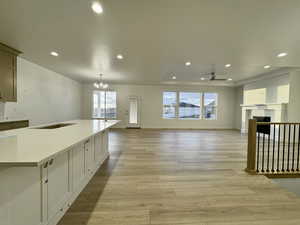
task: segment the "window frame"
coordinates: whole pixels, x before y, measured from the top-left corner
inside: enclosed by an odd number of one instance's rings
[[[177,94],[178,95],[177,102],[177,109],[178,113],[177,115],[177,119],[182,120],[201,120],[202,118],[203,113],[202,108],[203,96],[203,92],[187,91],[178,91]],[[199,112],[200,114],[198,118],[180,118],[179,111],[180,107],[179,102],[180,104],[180,93],[195,93],[200,94],[200,108]]]
[[[207,92],[187,91],[180,91],[168,90],[164,90],[166,91],[162,91],[162,105],[161,110],[162,108],[161,116],[162,114],[162,119],[171,120],[177,119],[178,120],[201,120],[214,121],[218,120],[218,116],[219,98],[219,93],[217,92]],[[200,95],[200,114],[199,118],[179,118],[179,111],[180,105],[179,107],[180,97],[180,93],[199,93]],[[172,92],[176,93],[175,115],[175,117],[173,118],[165,118],[164,115],[164,93],[167,92]],[[205,115],[205,94],[216,94],[215,116],[215,118],[214,119],[206,118]]]
[[[93,90],[92,95],[92,105],[91,103],[92,109],[92,118],[94,119],[105,120],[103,119],[112,120],[117,119],[118,115],[117,114],[118,114],[117,107],[117,92],[112,90]],[[115,101],[115,109],[116,113],[115,112],[115,117],[106,117],[104,114],[104,117],[96,116],[94,113],[94,96],[96,92],[114,92],[116,96]],[[101,103],[101,98],[99,93],[98,96],[98,105],[100,109]]]
[[[204,120],[213,121],[218,120],[218,108],[219,94],[216,92],[203,92],[202,99],[203,106],[202,107],[203,112],[202,113],[202,119]],[[205,117],[205,94],[216,94],[216,103],[215,110],[216,108],[215,113],[215,119],[210,119]]]
[[[178,93],[178,91],[166,90],[167,91],[163,91],[162,94],[162,105],[161,110],[162,108],[161,116],[162,114],[162,119],[171,120],[178,119],[178,96],[179,98]],[[166,93],[167,92],[171,92],[176,93],[176,97],[175,110],[175,117],[173,118],[165,118],[164,115],[164,93]]]

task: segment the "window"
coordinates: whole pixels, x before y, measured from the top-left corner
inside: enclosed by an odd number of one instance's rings
[[[201,113],[200,107],[201,99],[201,95],[200,93],[184,92],[180,92],[179,95],[179,118],[183,119],[198,118],[199,120]]]
[[[211,93],[191,92],[163,92],[163,118],[168,119],[172,119],[176,118],[183,119],[199,119],[216,120],[217,118],[218,93]]]
[[[94,91],[93,96],[93,118],[100,118],[115,119],[116,117],[116,92],[112,91]]]
[[[163,118],[168,119],[176,118],[176,114],[177,100],[177,93],[175,92],[163,92]]]
[[[218,95],[215,93],[204,93],[204,118],[207,119],[212,120],[216,120],[217,118],[217,101]]]

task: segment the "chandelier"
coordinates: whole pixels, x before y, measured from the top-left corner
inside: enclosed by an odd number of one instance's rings
[[[99,80],[94,83],[94,87],[98,89],[106,89],[110,86],[106,83],[104,83],[103,78],[103,74],[100,74],[99,76]]]

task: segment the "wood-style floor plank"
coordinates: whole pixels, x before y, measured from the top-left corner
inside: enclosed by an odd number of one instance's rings
[[[234,131],[160,130],[121,130],[112,130],[110,137],[110,158],[100,169],[60,222],[58,225],[171,225],[300,225],[300,199],[293,194],[277,186],[270,180],[263,176],[250,176],[243,171],[246,165],[247,138]]]

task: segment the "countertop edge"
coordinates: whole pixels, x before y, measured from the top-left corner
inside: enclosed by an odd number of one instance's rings
[[[120,122],[120,120],[115,120],[114,119],[115,123],[111,124],[104,128],[98,131],[93,134],[83,138],[79,140],[75,143],[55,153],[50,155],[39,161],[32,161],[24,162],[26,161],[20,162],[0,162],[0,167],[38,167],[40,166],[47,161],[52,158],[67,151],[74,146],[87,139],[104,131],[114,126]],[[27,129],[29,128],[24,128]]]

